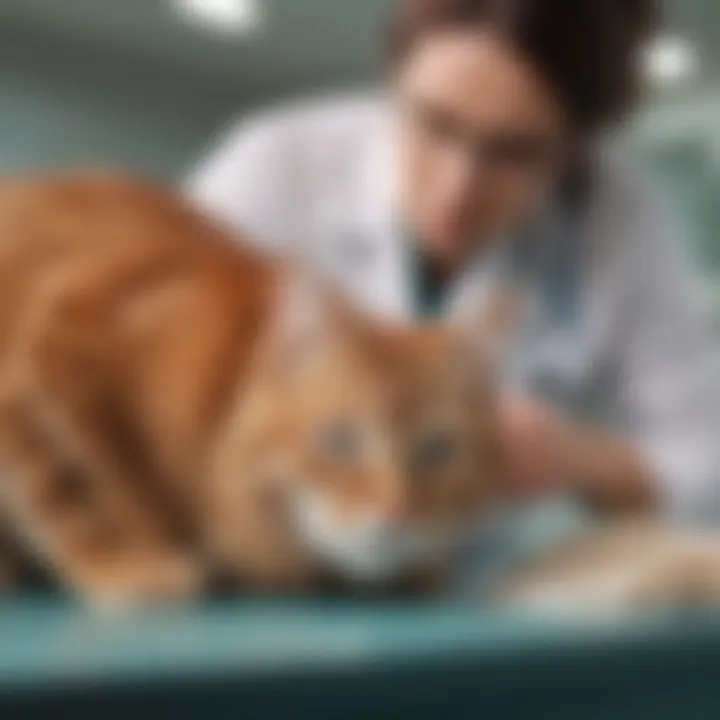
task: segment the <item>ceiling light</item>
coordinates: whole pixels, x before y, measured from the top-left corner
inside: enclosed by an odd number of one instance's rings
[[[229,35],[251,31],[256,28],[259,23],[261,16],[259,0],[173,0],[174,4],[178,11],[185,19],[193,24],[214,32]]]
[[[646,76],[652,82],[658,85],[671,85],[688,79],[698,72],[700,61],[696,47],[690,42],[681,37],[671,36],[660,36],[651,42],[645,50],[643,60],[643,65]]]

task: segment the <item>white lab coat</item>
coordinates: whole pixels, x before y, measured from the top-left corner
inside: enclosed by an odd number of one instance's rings
[[[720,368],[711,326],[693,293],[695,284],[661,214],[641,185],[613,156],[603,153],[588,208],[576,231],[584,249],[576,271],[582,285],[582,309],[572,331],[561,331],[539,320],[519,354],[537,359],[556,385],[565,385],[564,401],[581,398],[612,423],[633,437],[651,468],[669,514],[682,518],[710,520],[720,516]],[[301,257],[339,283],[359,304],[375,313],[410,320],[413,313],[411,278],[405,253],[407,241],[395,221],[390,105],[378,96],[346,97],[282,108],[241,121],[227,132],[217,147],[187,181],[189,194],[208,213],[249,234],[271,249]],[[486,263],[477,263],[457,282],[455,307],[480,300],[489,283]]]

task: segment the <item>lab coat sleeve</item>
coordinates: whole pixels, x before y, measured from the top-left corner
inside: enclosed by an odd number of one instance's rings
[[[294,142],[289,127],[284,127],[281,119],[258,117],[238,123],[223,135],[220,140],[185,182],[185,194],[200,209],[215,220],[226,225],[229,229],[243,234],[243,242],[251,242],[272,251],[286,252],[292,243],[293,229],[297,227],[295,213],[301,194],[295,186],[298,144]]]
[[[699,295],[700,278],[696,276],[654,198],[643,195],[634,202],[623,238],[632,249],[624,264],[625,284],[629,291],[624,304],[622,332],[617,345],[618,401],[656,482],[667,514],[680,520],[699,521],[716,521],[720,519],[720,349],[711,314]]]

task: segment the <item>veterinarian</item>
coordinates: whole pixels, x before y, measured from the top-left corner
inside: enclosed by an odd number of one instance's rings
[[[245,119],[232,128],[189,180],[190,195],[212,215],[261,239],[270,249],[302,257],[340,283],[365,309],[400,319],[465,311],[510,278],[526,289],[526,307],[507,369],[512,379],[502,410],[505,439],[513,461],[510,488],[520,498],[537,498],[562,492],[579,496],[605,512],[657,510],[688,521],[711,521],[720,514],[720,376],[710,325],[693,294],[694,282],[667,219],[611,137],[638,97],[638,52],[655,24],[653,0],[399,0],[389,37],[387,87],[376,93],[343,96],[279,109]]]

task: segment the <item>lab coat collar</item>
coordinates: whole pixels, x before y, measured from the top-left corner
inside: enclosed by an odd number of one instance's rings
[[[412,282],[406,255],[406,247],[400,224],[397,220],[396,164],[393,131],[394,122],[389,100],[383,99],[372,106],[372,114],[350,155],[352,160],[341,181],[323,197],[320,208],[319,229],[315,236],[320,245],[315,254],[330,277],[360,305],[374,315],[397,321],[410,320],[413,309]]]
[[[346,212],[341,220],[341,249],[354,281],[362,285],[358,293],[371,310],[397,320],[410,321],[415,314],[411,240],[404,231],[398,216],[398,184],[395,134],[396,120],[390,99],[384,97],[381,102],[376,124],[368,137],[368,143],[361,166],[350,213]],[[487,246],[487,251],[476,253],[450,289],[448,310],[452,313],[464,314],[474,305],[482,302],[504,278],[503,259],[513,239],[501,238]]]
[[[366,287],[363,294],[372,296],[373,309],[400,320],[409,321],[415,316],[415,293],[411,238],[404,230],[398,215],[398,186],[396,148],[394,140],[395,118],[388,100],[383,114],[369,145],[361,175],[355,216],[351,220],[356,239],[361,237],[374,261],[373,273],[368,275],[375,285],[371,294]],[[479,300],[488,289],[488,280],[494,266],[482,253],[476,256],[450,289],[449,310],[453,313],[465,310],[471,303]]]
[[[394,137],[396,120],[389,100],[386,100],[375,131],[370,139],[359,180],[357,212],[353,221],[357,231],[367,244],[374,261],[373,282],[375,286],[370,294],[374,309],[395,319],[406,320],[412,319],[414,300],[408,242],[398,217],[398,184],[396,152]]]

